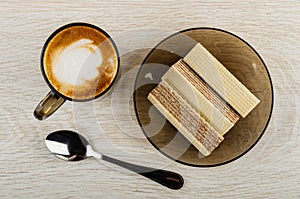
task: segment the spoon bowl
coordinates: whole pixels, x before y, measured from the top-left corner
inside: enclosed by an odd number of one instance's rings
[[[50,151],[52,153],[59,158],[68,161],[78,161],[87,158],[86,154],[87,152],[87,145],[89,145],[88,141],[82,136],[79,134],[72,131],[56,131],[56,132],[49,134],[46,138],[45,143],[47,147]]]
[[[141,166],[116,159],[94,151],[88,141],[84,137],[77,133],[73,131],[65,130],[60,130],[49,134],[45,139],[45,143],[50,152],[59,158],[68,161],[77,161],[82,160],[88,157],[94,157],[97,159],[106,161],[122,167],[139,174],[156,182],[162,185],[171,189],[179,189],[184,185],[184,180],[182,176],[176,173],[170,171]]]

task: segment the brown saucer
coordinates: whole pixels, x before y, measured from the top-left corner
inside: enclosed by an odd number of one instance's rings
[[[249,151],[258,141],[265,131],[271,116],[273,105],[273,91],[271,79],[266,66],[257,52],[246,42],[234,34],[222,30],[210,28],[194,28],[181,31],[170,36],[162,41],[155,47],[151,51],[144,60],[136,78],[134,98],[135,109],[138,121],[145,135],[154,147],[171,159],[184,164],[192,166],[215,166],[227,163],[237,159]],[[168,69],[173,64],[188,53],[198,41],[207,49],[262,102],[244,119],[240,119],[232,129],[225,135],[224,140],[213,152],[210,156],[206,157],[201,156],[196,148],[189,143],[151,104],[147,99],[148,93],[160,82],[163,75]]]

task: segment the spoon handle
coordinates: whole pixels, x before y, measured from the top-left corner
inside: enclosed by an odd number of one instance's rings
[[[162,185],[171,189],[175,189],[175,190],[179,189],[183,186],[184,182],[184,180],[182,176],[176,173],[170,171],[146,167],[134,164],[119,160],[113,158],[105,155],[102,155],[102,159],[106,161],[122,167],[139,174],[156,182]]]

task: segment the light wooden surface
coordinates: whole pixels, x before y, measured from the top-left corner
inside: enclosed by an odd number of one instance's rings
[[[232,1],[203,1],[199,0],[179,1],[100,1],[92,0],[64,1],[60,0],[46,1],[28,0],[20,1],[1,0],[0,5],[0,64],[0,152],[0,198],[182,198],[300,198],[300,143],[299,135],[300,101],[299,97],[300,53],[300,1],[296,0],[234,2]],[[185,166],[171,161],[153,148],[136,124],[131,98],[133,82],[139,65],[151,47],[168,35],[176,31],[188,28],[205,26],[221,28],[235,33],[250,43],[260,54],[269,68],[275,92],[275,99],[272,119],[265,134],[257,145],[243,157],[231,163],[222,166],[210,168],[198,168]],[[78,103],[67,102],[51,117],[45,121],[37,121],[32,114],[37,103],[49,90],[41,75],[39,67],[41,48],[46,39],[54,30],[63,25],[75,21],[82,21],[94,24],[106,30],[115,40],[120,50],[122,64],[121,77],[112,90],[105,96],[92,102]],[[89,139],[98,151],[133,162],[168,169],[181,173],[185,179],[185,186],[177,191],[170,190],[144,178],[111,165],[92,159],[76,162],[64,162],[52,156],[46,148],[43,140],[48,133],[60,129],[70,129],[79,131]]]

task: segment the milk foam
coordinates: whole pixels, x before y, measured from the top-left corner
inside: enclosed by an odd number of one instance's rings
[[[86,80],[91,80],[97,77],[99,74],[98,68],[101,67],[102,61],[102,55],[101,51],[91,40],[87,39],[81,39],[62,49],[56,51],[53,57],[53,72],[57,79],[63,83],[67,83],[74,86],[78,86],[84,84]]]

